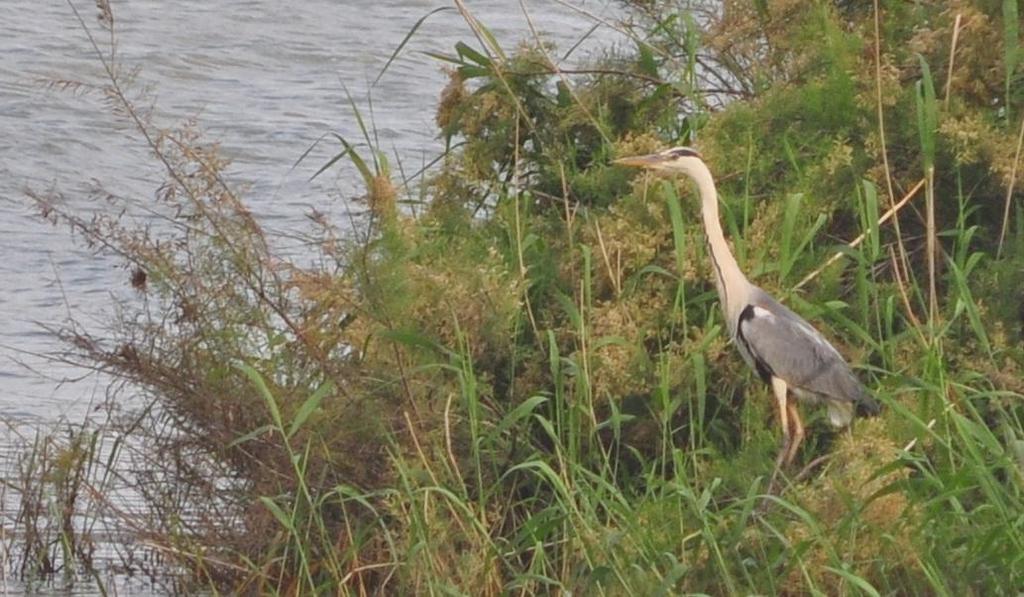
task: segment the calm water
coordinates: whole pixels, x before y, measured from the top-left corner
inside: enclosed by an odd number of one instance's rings
[[[293,164],[322,134],[333,131],[353,140],[360,137],[344,91],[346,86],[365,111],[369,92],[381,146],[413,171],[439,153],[433,121],[437,97],[446,80],[438,63],[422,52],[450,52],[456,41],[473,39],[464,21],[453,11],[432,16],[372,90],[371,83],[414,23],[435,7],[450,5],[444,0],[305,0],[297,3],[266,0],[113,1],[123,62],[140,67],[139,83],[153,86],[157,124],[170,125],[193,116],[232,160],[231,180],[249,186],[246,196],[253,211],[273,231],[303,230],[310,206],[345,222],[345,198],[354,192],[354,173],[338,169],[310,184],[309,177],[338,149],[324,144],[293,171]],[[4,0],[0,59],[0,421],[23,430],[63,418],[80,422],[106,391],[105,380],[45,359],[60,347],[39,325],[59,326],[71,316],[96,330],[113,314],[112,299],[132,297],[127,275],[117,260],[92,253],[75,244],[66,231],[40,222],[24,190],[59,191],[76,210],[103,209],[88,193],[95,184],[138,201],[150,201],[163,178],[132,129],[104,108],[100,94],[63,91],[51,83],[66,80],[102,86],[102,69],[70,7],[62,0]],[[526,3],[543,36],[564,52],[591,29],[593,21],[553,0],[530,0]],[[509,50],[531,34],[517,0],[465,0],[469,8]],[[568,60],[621,40],[615,32],[601,28]],[[573,0],[575,5],[604,18],[615,18],[614,0]],[[93,0],[73,0],[100,39]],[[11,436],[0,431],[0,459],[11,458]],[[26,587],[10,583],[0,569],[0,593],[21,592]],[[120,583],[127,593],[160,592]],[[10,495],[0,507],[9,517]]]
[[[323,134],[332,130],[354,140],[360,137],[343,91],[346,86],[365,111],[371,82],[414,23],[433,8],[448,5],[444,0],[305,0],[297,3],[262,0],[181,1],[127,0],[113,2],[123,60],[141,67],[140,82],[154,86],[158,123],[171,124],[194,115],[233,161],[232,179],[251,185],[247,195],[254,212],[273,230],[301,229],[310,205],[342,220],[353,174],[340,169],[311,183],[307,180],[337,149],[324,144],[293,172],[291,168],[301,154]],[[144,201],[152,197],[162,177],[129,127],[105,110],[98,94],[56,90],[49,82],[69,80],[102,85],[102,71],[70,7],[61,0],[5,0],[0,52],[0,290],[0,417],[23,422],[52,420],[63,414],[78,419],[105,388],[95,377],[61,385],[58,381],[81,374],[40,357],[58,347],[38,323],[57,325],[71,315],[96,326],[110,315],[111,297],[129,296],[128,279],[116,260],[92,254],[71,242],[66,230],[42,224],[23,195],[26,188],[60,191],[71,205],[92,209],[87,191],[96,180],[108,190]],[[373,112],[381,143],[413,171],[438,153],[432,116],[445,78],[437,62],[422,52],[449,52],[456,41],[474,39],[460,16],[452,10],[431,17],[372,91]],[[531,0],[526,4],[543,35],[565,51],[593,25],[586,17],[551,0]],[[466,0],[469,8],[510,49],[531,34],[517,0]],[[614,18],[611,0],[574,0],[588,12]],[[618,40],[614,32],[602,28],[575,55]],[[102,39],[92,0],[74,0],[87,22]]]

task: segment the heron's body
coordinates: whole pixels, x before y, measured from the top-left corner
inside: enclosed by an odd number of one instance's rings
[[[791,462],[804,435],[803,424],[790,397],[813,404],[823,403],[828,407],[830,421],[836,428],[848,425],[858,404],[875,411],[877,406],[836,349],[805,320],[749,281],[740,269],[725,240],[719,220],[717,192],[710,171],[696,152],[688,148],[674,148],[661,153],[618,160],[622,164],[636,166],[662,172],[687,174],[696,183],[702,204],[701,213],[716,285],[729,333],[743,358],[772,389],[778,404],[784,440],[778,461],[779,465]]]

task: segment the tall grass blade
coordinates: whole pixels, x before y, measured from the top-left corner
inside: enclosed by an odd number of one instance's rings
[[[296,528],[290,516],[271,498],[264,496],[260,496],[259,501],[271,512],[274,517],[289,533],[293,534],[296,532]]]
[[[923,166],[926,171],[934,168],[935,154],[935,139],[938,128],[937,104],[934,84],[928,63],[923,56],[918,55],[922,79],[916,83],[916,101],[918,124],[918,128]]]
[[[867,581],[861,577],[846,570],[825,565],[825,569],[841,577],[860,589],[863,593],[872,597],[881,597],[879,591]]]
[[[412,28],[408,31],[384,65],[372,83],[371,87],[375,86],[386,72],[397,57],[423,24],[432,16],[438,13],[446,11],[454,11],[454,7],[439,7],[430,11],[425,15],[416,21]]]
[[[368,147],[371,148],[371,154],[376,155],[374,137],[370,134],[370,130],[363,117],[362,113],[347,86],[343,84],[343,88],[348,102],[364,140]],[[377,166],[375,161],[375,167]]]
[[[343,156],[348,156],[350,160],[356,167],[363,178],[365,184],[369,187],[373,183],[374,174],[369,168],[361,156],[356,152],[351,144],[343,137],[335,133],[332,133],[338,140],[343,145],[344,151],[333,158],[331,163],[335,162]],[[326,168],[326,166],[316,173],[318,174]]]
[[[685,258],[686,236],[682,213],[677,193],[673,184],[666,182],[662,186],[665,192],[666,201],[669,212],[674,244],[677,272],[680,277],[685,270]]]
[[[456,51],[459,57],[463,59],[467,59],[486,69],[488,73],[492,69],[494,65],[492,60],[483,54],[479,52],[466,43],[460,41],[455,44]]]
[[[263,436],[276,430],[276,426],[267,424],[267,425],[259,426],[251,431],[240,436],[229,444],[228,445],[229,448],[233,448]]]
[[[271,415],[273,422],[277,429],[284,433],[284,427],[281,414],[276,400],[266,384],[262,375],[253,367],[245,363],[239,363],[234,365],[248,378],[263,400],[267,407]]]
[[[965,268],[961,269],[955,261],[949,259],[948,266],[954,282],[957,298],[954,308],[954,316],[962,311],[966,313],[971,329],[987,354],[992,357],[992,349],[977,303],[974,298],[967,281],[967,277],[970,271],[984,255],[976,253],[969,258]]]
[[[335,389],[333,382],[328,381],[320,385],[299,408],[296,412],[292,420],[288,430],[288,438],[293,437],[304,424],[309,417],[320,405],[323,399]]]
[[[934,332],[938,308],[936,272],[937,262],[937,235],[935,217],[934,179],[935,173],[935,140],[938,130],[937,102],[934,86],[929,67],[923,56],[918,55],[923,78],[916,85],[916,101],[920,142],[926,181],[926,256],[928,267],[928,303],[929,323]]]
[[[520,404],[504,417],[496,428],[494,433],[497,437],[503,434],[508,430],[522,421],[532,416],[533,412],[541,405],[549,401],[549,397],[537,395],[531,397]]]
[[[862,225],[866,239],[867,259],[870,264],[875,262],[881,257],[881,249],[879,229],[879,206],[877,190],[874,184],[868,180],[863,180],[861,186],[862,196],[864,200],[863,206]]]
[[[336,163],[349,154],[349,150],[347,148],[333,156],[312,175],[309,179],[311,181],[315,180],[320,175],[332,167]],[[312,150],[312,147],[306,152],[307,153]]]

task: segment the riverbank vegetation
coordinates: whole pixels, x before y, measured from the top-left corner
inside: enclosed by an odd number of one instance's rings
[[[361,224],[350,234],[315,211],[301,263],[282,257],[243,197],[224,178],[226,162],[193,126],[159,129],[140,113],[117,58],[101,45],[111,101],[136,125],[169,175],[153,211],[164,225],[140,227],[115,215],[82,216],[38,196],[44,217],[68,226],[91,247],[121,256],[141,301],[123,306],[105,329],[64,328],[69,360],[100,369],[147,398],[147,407],[95,432],[116,439],[111,451],[79,439],[28,485],[39,497],[68,495],[68,471],[80,471],[72,503],[102,509],[203,587],[235,593],[580,594],[986,594],[1024,587],[1024,218],[1019,181],[1024,112],[1018,3],[963,0],[947,3],[851,2],[633,0],[624,4],[626,42],[574,70],[561,70],[554,49],[532,41],[503,49],[460,1],[468,39],[438,59],[451,76],[439,99],[436,123],[447,150],[435,168],[414,177],[373,142],[372,125],[352,102],[364,139],[333,137],[339,152],[325,170],[351,162],[365,183]],[[723,330],[692,188],[613,167],[612,158],[684,144],[697,146],[719,180],[724,225],[740,264],[753,280],[826,330],[884,406],[883,413],[838,433],[813,414],[809,437],[776,495],[765,494],[779,439],[768,390],[745,368]],[[113,475],[130,479],[146,509],[119,513],[98,482]],[[53,556],[69,532],[57,530],[23,557]],[[34,520],[54,515],[37,507]]]

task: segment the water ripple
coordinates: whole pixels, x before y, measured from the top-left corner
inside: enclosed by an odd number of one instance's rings
[[[319,138],[331,130],[356,141],[361,137],[346,98],[345,87],[365,110],[368,86],[415,22],[443,0],[308,0],[299,4],[267,0],[181,1],[171,7],[163,0],[135,0],[115,5],[120,49],[126,62],[143,67],[138,82],[154,86],[158,122],[169,125],[196,115],[233,161],[229,179],[251,186],[248,198],[255,214],[278,230],[303,230],[308,225],[304,217],[310,205],[347,221],[335,197],[355,195],[354,172],[308,180],[338,149],[335,143],[321,143],[294,172],[291,165]],[[110,315],[111,293],[128,291],[127,275],[115,260],[77,247],[64,227],[51,227],[38,219],[24,194],[25,188],[58,190],[71,207],[89,212],[105,209],[89,192],[97,180],[111,192],[148,201],[161,182],[161,172],[129,125],[106,112],[101,94],[69,82],[103,85],[102,69],[71,10],[62,2],[5,0],[3,33],[0,40],[0,207],[0,347],[0,411],[12,416],[49,418],[82,410],[80,397],[95,388],[53,382],[68,373],[28,354],[49,354],[61,348],[38,324],[56,325],[66,320],[67,308],[90,323]],[[420,164],[440,149],[432,121],[437,98],[446,81],[440,65],[423,52],[451,52],[456,41],[474,39],[457,13],[447,12],[430,17],[374,90],[374,120],[383,148],[396,151],[405,164]],[[516,1],[473,0],[471,8],[509,50],[530,33]],[[557,44],[568,48],[591,24],[558,4],[536,2],[531,14]],[[106,35],[96,27],[93,2],[74,0],[101,43]],[[611,0],[580,0],[590,12],[609,12]],[[610,31],[591,40],[598,45],[614,38]]]

